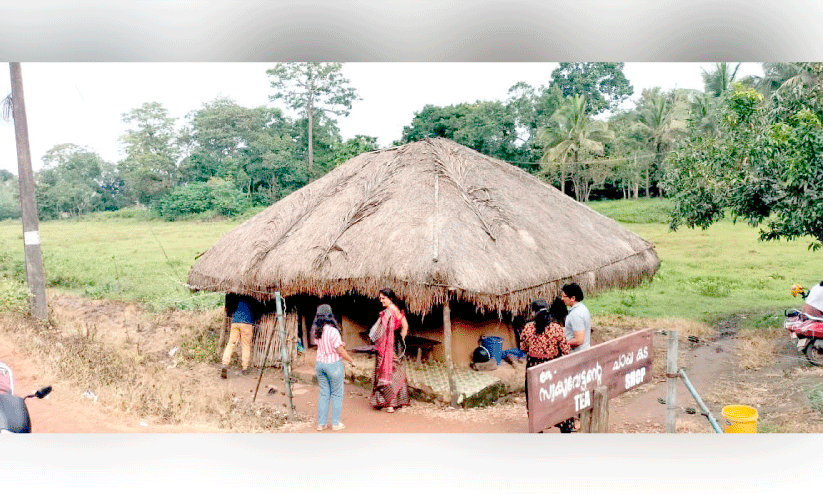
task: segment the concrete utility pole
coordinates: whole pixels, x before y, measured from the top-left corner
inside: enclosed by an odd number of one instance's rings
[[[48,316],[47,301],[45,291],[45,278],[40,241],[37,206],[34,191],[34,182],[31,161],[21,70],[19,62],[9,62],[12,91],[13,115],[15,130],[18,161],[20,195],[27,279],[30,295],[30,306],[32,315],[38,319],[45,320]]]

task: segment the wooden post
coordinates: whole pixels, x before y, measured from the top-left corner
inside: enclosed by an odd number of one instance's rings
[[[609,418],[608,407],[608,387],[604,386],[599,386],[593,392],[592,407],[581,412],[581,432],[588,433],[604,433],[608,432],[608,422]]]
[[[676,404],[677,368],[678,336],[677,331],[669,331],[669,341],[667,359],[667,387],[666,410],[666,433],[676,433]]]
[[[305,351],[305,348],[307,348],[308,344],[306,336],[306,328],[304,324],[303,317],[299,307],[297,307],[296,312],[298,340]]]
[[[289,403],[288,414],[289,421],[293,420],[294,404],[293,406],[291,379],[290,374],[290,359],[289,361],[290,351],[286,340],[285,327],[285,319],[284,302],[279,291],[275,293],[277,317],[277,323],[279,330],[279,337],[281,349],[281,360],[283,368],[285,385],[287,395]]]
[[[457,407],[457,401],[458,397],[454,377],[454,372],[452,356],[452,338],[451,331],[450,308],[449,301],[448,299],[444,302],[443,309],[444,342],[445,357],[448,375],[451,407]]]
[[[224,315],[223,324],[220,332],[220,336],[217,351],[217,355],[218,359],[222,358],[222,355],[224,351],[224,346],[227,341],[227,336],[230,330],[230,316],[228,310],[228,294],[225,295],[224,302]]]
[[[32,316],[45,321],[48,316],[48,310],[45,289],[45,275],[40,241],[37,205],[35,195],[24,97],[20,62],[9,62],[12,91],[12,102],[18,161],[19,181],[24,247],[28,288],[30,292],[29,300]]]

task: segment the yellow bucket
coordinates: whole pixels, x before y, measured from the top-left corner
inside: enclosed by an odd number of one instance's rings
[[[729,405],[722,408],[722,414],[726,421],[725,433],[757,433],[757,424],[758,414],[757,410],[751,407],[743,405]]]

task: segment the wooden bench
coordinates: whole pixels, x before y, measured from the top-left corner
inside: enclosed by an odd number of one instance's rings
[[[421,363],[423,352],[425,351],[427,355],[434,347],[441,344],[439,341],[412,335],[407,335],[405,341],[407,350],[417,350],[417,363]]]
[[[438,341],[414,335],[407,335],[405,341],[407,351],[410,355],[412,350],[416,350],[416,359],[417,363],[421,363],[424,352],[427,356],[431,350],[442,343]],[[376,351],[369,351],[368,347],[364,347],[354,350],[364,353],[376,353]],[[359,333],[363,338],[368,341],[368,331],[364,331]]]

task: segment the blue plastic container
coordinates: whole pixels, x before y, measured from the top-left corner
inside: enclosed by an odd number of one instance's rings
[[[498,365],[499,365],[502,359],[502,352],[503,354],[502,345],[502,338],[495,336],[485,336],[480,338],[480,345],[484,347],[488,350],[490,354],[495,360]]]
[[[522,351],[516,348],[512,348],[506,350],[502,352],[502,359],[505,359],[507,355],[513,355],[516,359],[521,360],[525,358],[526,356],[525,352]]]

